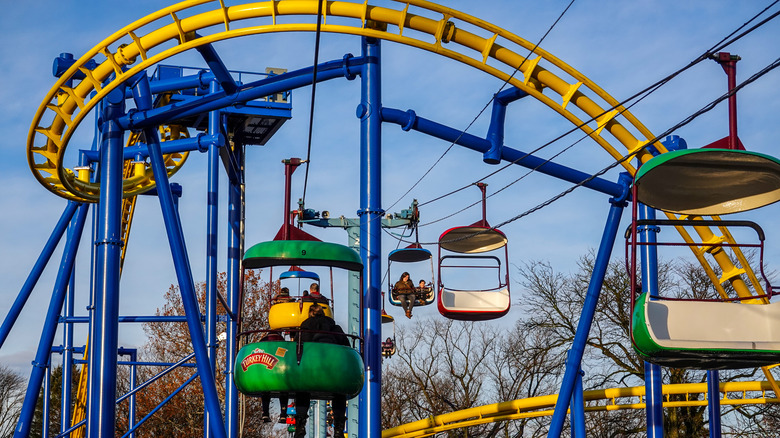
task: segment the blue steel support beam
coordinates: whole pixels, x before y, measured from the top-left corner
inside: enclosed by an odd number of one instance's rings
[[[216,438],[226,438],[224,424],[219,419],[222,413],[216,387],[216,383],[209,359],[194,283],[183,234],[180,218],[177,211],[173,194],[171,190],[164,159],[156,129],[150,127],[143,129],[148,143],[150,160],[158,188],[158,195],[179,286],[188,327],[204,394],[205,408],[212,420],[211,429]],[[143,110],[151,107],[152,101],[147,75],[141,74],[134,86],[134,96],[138,107]]]
[[[361,228],[361,255],[364,265],[364,349],[363,354],[366,371],[365,385],[360,395],[360,437],[381,437],[380,413],[381,409],[381,307],[382,302],[381,287],[382,270],[380,265],[381,243],[381,220],[384,212],[381,208],[381,113],[380,39],[362,37],[363,57],[367,59],[361,75],[361,101],[356,112],[360,120],[361,145],[360,150],[360,208],[358,212]]]
[[[721,438],[721,421],[720,402],[719,379],[719,374],[718,370],[708,370],[707,373],[708,399],[709,434],[709,438]]]
[[[63,346],[62,363],[60,407],[60,433],[62,433],[70,427],[71,416],[72,386],[73,373],[74,335],[73,331],[74,327],[73,323],[63,323]],[[66,318],[73,315],[75,310],[75,266],[72,272],[71,272],[64,313]],[[70,226],[68,233],[70,239],[76,231],[74,226]]]
[[[240,293],[243,282],[243,274],[242,263],[244,240],[244,144],[234,143],[234,149],[224,146],[222,159],[228,158],[237,165],[235,178],[229,178],[228,185],[227,277],[226,294],[230,309],[234,316],[228,318],[226,330],[227,337],[225,351],[226,358],[225,399],[225,420],[228,436],[232,438],[239,436],[238,423],[238,391],[233,381],[238,342],[238,314]]]
[[[218,253],[218,231],[219,171],[220,167],[219,148],[223,145],[219,143],[213,143],[209,146],[208,159],[207,221],[206,230],[206,335],[210,365],[216,373],[217,361],[217,340],[216,325],[217,321]],[[220,125],[221,113],[218,109],[209,113],[209,122],[208,131],[213,134],[220,132]],[[208,438],[213,436],[210,431],[210,417],[207,410],[204,414],[204,436]],[[218,91],[219,85],[216,81],[212,81],[210,88],[211,93]]]
[[[515,87],[513,87],[495,94],[493,101],[493,107],[491,115],[491,122],[488,131],[487,138],[491,144],[491,148],[483,154],[483,161],[488,164],[499,164],[501,161],[501,157],[503,145],[506,110],[508,104],[529,95],[527,93]]]
[[[39,393],[47,371],[52,343],[55,337],[58,321],[65,299],[67,287],[74,263],[79,243],[86,219],[88,205],[68,202],[78,206],[78,211],[75,217],[75,233],[69,237],[64,250],[57,278],[44,322],[44,325],[36,353],[21,412],[14,434],[14,438],[25,438],[29,436],[30,430]]]
[[[64,211],[56,225],[43,249],[26,280],[23,286],[0,327],[0,349],[2,347],[9,334],[37,283],[44,269],[48,263],[53,253],[66,230],[70,221],[77,209],[81,204],[74,202],[68,202]]]
[[[603,281],[606,273],[623,211],[626,205],[627,192],[632,179],[628,174],[622,173],[619,181],[623,189],[623,196],[609,199],[611,205],[599,248],[572,346],[567,357],[565,372],[555,407],[550,428],[548,432],[548,438],[559,438],[561,434],[577,376],[580,370],[583,353],[588,338]]]
[[[239,86],[235,93],[227,95],[224,90],[216,93],[210,93],[202,97],[157,108],[139,110],[127,115],[119,120],[120,126],[126,129],[137,129],[149,126],[155,126],[173,119],[202,114],[206,112],[257,99],[266,96],[311,85],[313,77],[313,67],[307,68],[270,77]],[[317,72],[317,83],[341,77],[351,78],[360,73],[364,59],[356,58],[346,54],[343,59],[319,64]]]
[[[646,414],[647,434],[648,438],[663,438],[663,400],[661,366],[644,361],[644,370],[646,393]],[[657,227],[646,226],[637,230],[639,242],[649,244],[637,246],[640,253],[640,265],[642,284],[642,291],[654,296],[658,296],[658,271],[657,246],[651,244],[657,242],[656,234],[660,231]],[[637,206],[639,219],[656,219],[655,210],[641,203]]]
[[[381,108],[383,121],[397,124],[407,131],[411,129],[467,148],[484,154],[492,148],[491,141],[434,122],[417,116],[412,110],[405,111],[389,108]],[[554,163],[505,146],[501,148],[501,159],[575,184],[580,183],[593,175]],[[587,182],[583,186],[614,197],[622,196],[624,188],[618,184],[601,178],[596,178]]]
[[[90,357],[87,420],[86,437],[93,438],[115,436],[115,413],[119,302],[119,279],[121,252],[121,214],[123,171],[122,149],[124,145],[124,130],[114,121],[125,112],[124,87],[119,87],[107,96],[104,102],[100,169],[100,198],[98,206],[98,224],[95,254],[95,279],[94,338],[90,338]]]
[[[221,86],[222,89],[229,95],[234,93],[237,89],[237,85],[233,78],[216,51],[211,44],[206,44],[196,47],[196,48],[208,65],[211,71]],[[216,91],[212,88],[211,93]]]
[[[583,380],[584,372],[580,369],[576,375],[574,388],[571,401],[570,415],[571,431],[571,438],[586,438],[585,418],[584,405]]]

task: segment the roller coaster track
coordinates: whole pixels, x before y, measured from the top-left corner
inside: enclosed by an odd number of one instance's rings
[[[65,167],[63,161],[67,145],[73,133],[89,111],[111,91],[132,76],[171,56],[199,46],[241,36],[279,32],[315,31],[316,24],[294,20],[317,14],[318,0],[296,0],[259,2],[227,7],[222,0],[190,0],[165,8],[126,26],[104,40],[80,58],[61,76],[40,105],[30,128],[27,145],[28,163],[36,179],[50,191],[67,199],[95,202],[99,195],[99,184],[88,182],[88,172],[75,172]],[[379,38],[429,51],[479,69],[526,92],[576,125],[605,150],[615,160],[627,153],[634,153],[644,162],[652,156],[643,149],[655,136],[615,99],[583,75],[552,55],[515,34],[467,14],[422,0],[399,2],[397,9],[371,5],[366,2],[323,1],[324,21],[321,31]],[[763,294],[763,290],[743,255],[737,250],[734,256],[742,266],[737,268],[725,250],[712,247],[717,241],[733,243],[727,229],[718,237],[707,227],[695,227],[703,246],[694,253],[721,294],[726,293],[721,284],[729,281],[738,295],[744,297]],[[125,196],[149,189],[153,184],[146,164],[137,175],[124,183]],[[172,174],[182,163],[174,158],[167,163]],[[621,165],[633,175],[636,170],[628,160]],[[709,251],[718,267],[711,267],[704,255]],[[683,228],[677,228],[688,242],[695,242]],[[87,68],[88,61],[102,59],[94,69]],[[657,141],[653,146],[663,153],[667,149]],[[533,49],[534,53],[528,59],[520,55]],[[74,79],[76,74],[84,74],[84,80]],[[215,9],[204,10],[207,4],[215,5]],[[742,278],[748,276],[750,287]],[[522,77],[514,75],[516,68]]]
[[[66,148],[77,127],[100,101],[129,78],[172,56],[200,46],[237,37],[279,32],[315,32],[317,23],[310,19],[318,14],[319,0],[269,1],[226,6],[223,0],[189,0],[164,8],[118,30],[82,56],[58,79],[39,106],[29,131],[27,145],[28,164],[34,176],[46,189],[64,198],[81,202],[94,202],[99,199],[100,185],[90,181],[89,170],[66,168],[64,161]],[[398,1],[396,8],[360,2],[322,0],[323,32],[372,37],[410,46],[449,58],[485,72],[527,93],[574,124],[617,161],[627,154],[635,154],[643,163],[652,157],[644,148],[656,137],[615,99],[583,75],[551,54],[509,31],[464,13],[423,0]],[[708,227],[697,226],[695,239],[682,227],[677,228],[686,242],[700,245],[692,250],[720,294],[726,296],[727,282],[740,297],[763,295],[763,289],[744,255],[736,247],[727,251],[715,243],[735,243],[727,228],[719,227],[718,234]],[[150,189],[154,184],[148,164],[143,163],[124,183],[124,196],[129,197]],[[170,157],[166,162],[169,174],[175,172],[183,163],[182,157]],[[632,176],[637,169],[627,160],[620,163]],[[659,141],[652,144],[661,153],[668,151]],[[768,369],[763,369],[771,385],[777,386]],[[95,68],[87,68],[91,60],[98,62]]]
[[[402,438],[423,437],[450,430],[489,423],[548,416],[552,415],[558,395],[546,395],[477,407],[427,418],[382,431],[382,438]],[[645,394],[645,386],[584,391],[585,412],[600,412],[631,409],[645,409],[643,398]],[[738,405],[780,403],[780,397],[776,387],[769,382],[753,381],[720,383],[721,405]],[[663,385],[664,407],[669,408],[696,406],[707,406],[707,383]],[[769,397],[766,392],[773,392],[773,396]]]

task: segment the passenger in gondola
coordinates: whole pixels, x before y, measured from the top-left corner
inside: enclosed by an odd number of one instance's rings
[[[417,293],[417,298],[424,301],[430,298],[430,294],[432,290],[431,288],[426,286],[426,281],[423,279],[421,279],[418,284]]]
[[[415,287],[410,279],[410,274],[407,272],[403,272],[399,281],[395,283],[393,290],[401,304],[402,307],[405,311],[407,318],[412,318],[412,309],[416,300]]]
[[[289,289],[286,287],[282,287],[279,293],[272,298],[271,303],[274,304],[293,302],[296,300],[290,296]]]
[[[308,295],[304,294],[301,301],[308,302],[314,302],[328,305],[328,299],[319,293],[319,284],[315,282],[310,285],[310,291]]]
[[[265,423],[271,422],[270,415],[270,403],[271,397],[270,393],[261,393],[262,421]],[[279,401],[281,413],[278,422],[281,423],[286,423],[287,417],[287,411],[288,395],[284,393],[279,395]],[[260,340],[260,342],[284,341],[285,340],[281,332],[273,330],[265,333]]]
[[[337,344],[349,346],[349,341],[342,329],[333,319],[324,314],[324,308],[317,303],[313,303],[309,309],[309,317],[300,324],[300,342],[319,342]],[[296,422],[296,428],[294,438],[305,438],[305,427],[308,417],[308,409],[311,399],[311,393],[296,393],[295,402],[297,409],[295,418]],[[343,432],[346,422],[346,399],[345,395],[334,394],[332,405],[334,418],[334,430]]]

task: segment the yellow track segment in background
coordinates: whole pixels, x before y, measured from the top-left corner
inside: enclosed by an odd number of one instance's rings
[[[487,423],[537,417],[551,416],[557,399],[557,395],[546,395],[477,407],[427,418],[382,431],[382,438],[405,438],[429,436],[450,430]],[[585,412],[608,411],[630,409],[645,409],[643,398],[645,394],[645,386],[584,391]],[[720,384],[721,405],[736,405],[778,403],[780,399],[771,382],[752,381],[748,382],[728,382]],[[707,406],[707,383],[702,383],[663,385],[664,408],[672,408],[694,406]],[[671,400],[671,395],[685,395],[684,400]],[[767,392],[773,392],[773,397],[768,397]]]

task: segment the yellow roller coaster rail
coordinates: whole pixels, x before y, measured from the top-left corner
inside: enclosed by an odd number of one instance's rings
[[[99,199],[100,184],[89,182],[89,170],[72,170],[64,165],[65,150],[75,130],[97,103],[127,79],[172,56],[203,45],[243,36],[283,32],[315,32],[319,0],[267,1],[228,6],[221,0],[189,0],[167,7],[134,22],[109,36],[74,62],[49,91],[37,111],[29,131],[27,145],[28,164],[36,179],[46,188],[61,197],[81,202],[93,202]],[[578,71],[532,43],[504,29],[464,13],[423,0],[398,1],[395,7],[371,5],[368,0],[360,2],[322,0],[323,19],[322,32],[372,37],[410,46],[446,57],[483,71],[524,91],[574,124],[616,160],[634,152],[642,163],[652,157],[644,148],[656,137],[615,99]],[[708,227],[694,227],[700,246],[692,249],[720,294],[725,296],[727,283],[741,297],[763,295],[763,289],[742,253],[736,247],[728,250],[713,245],[717,243],[735,243],[725,226],[714,232]],[[124,196],[131,196],[153,186],[147,164],[133,177],[124,182]],[[182,160],[173,159],[166,162],[169,173],[175,172]],[[698,242],[685,229],[677,228],[688,243]],[[620,164],[632,175],[637,171],[627,159]],[[668,151],[659,141],[652,144],[661,153]],[[86,67],[91,59],[99,64],[93,70]],[[768,369],[763,369],[771,384],[776,385]],[[86,77],[82,80],[73,77],[79,73]]]
[[[552,416],[558,395],[546,395],[482,406],[436,416],[420,420],[382,431],[382,438],[401,438],[424,437],[449,430],[495,422],[547,416]],[[631,409],[644,409],[645,386],[584,391],[585,412],[598,412]],[[721,405],[738,405],[780,403],[776,390],[770,382],[751,381],[720,383]],[[663,385],[664,408],[672,408],[694,406],[707,406],[707,384],[703,383]],[[773,393],[771,398],[767,392]]]
[[[221,0],[189,0],[157,11],[117,31],[77,60],[56,82],[38,109],[29,132],[27,146],[28,163],[34,175],[42,185],[59,196],[78,201],[97,201],[99,194],[99,184],[89,182],[88,172],[76,172],[65,167],[63,161],[67,145],[73,133],[89,111],[104,97],[128,78],[174,55],[202,45],[242,36],[278,32],[316,31],[316,23],[295,21],[308,16],[317,16],[318,0],[294,0],[259,2],[227,7]],[[371,5],[367,2],[323,1],[324,22],[322,32],[369,36],[411,46],[444,56],[481,70],[526,92],[579,127],[615,160],[634,152],[642,162],[652,157],[643,149],[655,136],[615,99],[579,72],[547,52],[513,33],[464,13],[422,0],[398,2],[398,9]],[[762,295],[763,290],[742,254],[734,251],[741,266],[736,268],[724,249],[711,249],[716,241],[733,243],[727,231],[720,237],[707,227],[696,227],[703,249],[694,252],[721,295],[726,293],[721,284],[729,282],[739,296]],[[150,188],[151,173],[138,171],[138,178],[126,180],[124,186],[125,197]],[[711,267],[703,254],[711,251],[718,268]],[[172,173],[182,163],[174,159],[167,162]],[[636,170],[628,160],[621,165],[633,175]],[[85,66],[92,59],[99,63],[92,71]],[[695,242],[684,229],[678,228],[687,241]],[[657,141],[654,145],[661,153],[667,150]],[[84,80],[73,79],[77,72],[86,75]],[[752,288],[743,281],[743,273],[750,280]],[[533,53],[527,58],[518,53],[529,53],[533,49]]]

